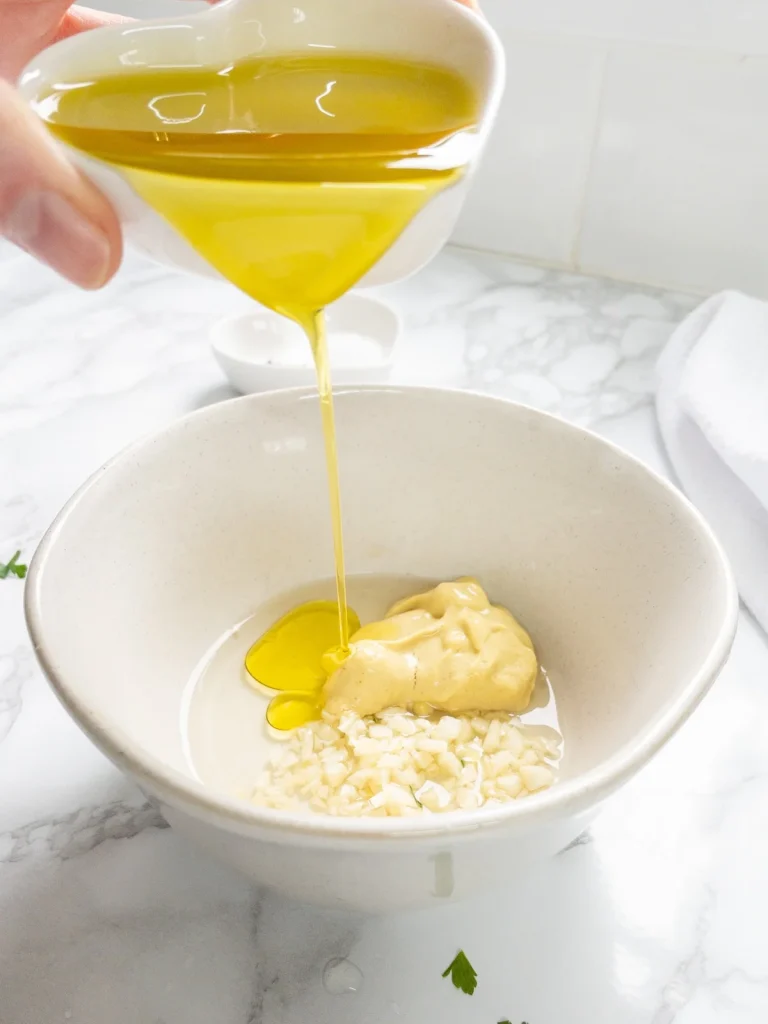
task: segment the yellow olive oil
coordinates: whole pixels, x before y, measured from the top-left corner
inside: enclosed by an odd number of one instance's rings
[[[263,305],[296,321],[307,332],[316,366],[327,461],[337,585],[338,646],[343,654],[349,641],[340,495],[330,369],[327,354],[323,310],[357,283],[394,242],[424,205],[459,178],[473,150],[479,103],[471,87],[453,71],[406,61],[326,53],[249,59],[224,67],[143,68],[95,80],[59,84],[37,103],[37,110],[60,141],[118,167],[137,192],[227,279]],[[290,728],[318,712],[283,696],[279,727]],[[326,609],[313,627],[310,611],[299,618],[311,636],[326,635]]]

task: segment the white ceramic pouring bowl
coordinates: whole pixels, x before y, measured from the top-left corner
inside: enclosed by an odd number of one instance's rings
[[[74,36],[41,52],[21,74],[18,86],[23,97],[34,105],[57,83],[68,83],[155,67],[222,67],[250,56],[325,52],[332,47],[348,53],[370,53],[436,64],[459,72],[475,89],[481,101],[478,143],[466,175],[427,204],[383,257],[359,282],[361,287],[386,283],[408,276],[429,261],[447,241],[460,212],[468,184],[495,117],[504,85],[504,60],[502,46],[489,24],[456,0],[299,0],[299,6],[280,0],[226,0],[208,10],[182,18],[112,26]],[[117,169],[67,146],[70,157],[91,177],[118,209],[128,241],[157,261],[201,274],[218,276],[217,272],[158,214],[134,190]]]
[[[82,488],[61,513],[34,557],[27,588],[27,617],[36,652],[56,692],[85,733],[156,801],[171,825],[254,879],[304,900],[382,911],[464,897],[481,886],[506,885],[535,860],[554,854],[579,834],[606,796],[632,777],[681,725],[711,684],[726,659],[736,627],[737,597],[726,561],[708,526],[682,495],[636,460],[591,434],[534,410],[487,397],[438,389],[342,388],[337,409],[348,566],[351,573],[409,573],[436,579],[476,574],[494,599],[511,607],[529,629],[556,685],[567,752],[561,780],[548,792],[498,808],[411,819],[344,819],[265,810],[206,788],[193,777],[185,757],[179,710],[187,681],[205,649],[274,594],[332,574],[332,560],[323,449],[316,395],[308,390],[249,396],[199,411],[121,454]]]

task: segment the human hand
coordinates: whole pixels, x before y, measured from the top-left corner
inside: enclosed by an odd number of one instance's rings
[[[71,5],[69,0],[0,0],[0,234],[84,288],[99,288],[114,274],[121,260],[122,246],[119,222],[107,199],[61,154],[38,119],[22,101],[11,84],[28,61],[43,48],[74,33],[103,24],[125,19]]]

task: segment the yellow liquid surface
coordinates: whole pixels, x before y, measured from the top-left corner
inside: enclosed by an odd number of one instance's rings
[[[323,309],[353,287],[388,249],[427,202],[459,178],[474,149],[478,99],[464,79],[445,69],[373,57],[326,54],[252,59],[222,68],[143,69],[94,81],[62,83],[37,103],[37,111],[61,141],[119,167],[136,190],[222,275],[260,303],[300,324],[307,334],[315,359],[326,452],[337,589],[336,645],[342,657],[349,643],[340,492],[333,404]],[[292,728],[318,712],[283,694],[273,710],[281,728]],[[327,611],[307,608],[298,616],[310,649],[317,635],[327,636]],[[294,630],[284,645],[270,640],[271,676],[279,660],[291,666]]]

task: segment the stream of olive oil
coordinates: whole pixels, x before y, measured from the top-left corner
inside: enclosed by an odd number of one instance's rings
[[[118,167],[140,194],[223,276],[261,304],[296,321],[307,333],[315,360],[326,451],[338,601],[340,649],[344,653],[349,642],[340,492],[333,404],[323,309],[355,285],[386,251],[428,201],[457,180],[474,149],[478,98],[467,83],[449,70],[404,61],[327,52],[321,55],[253,58],[224,67],[144,68],[96,80],[58,84],[37,105],[38,112],[63,142]]]
[[[348,650],[349,634],[346,579],[343,538],[340,485],[338,466],[335,419],[332,392],[332,384],[328,354],[325,318],[322,310],[315,313],[312,324],[307,330],[315,361],[326,456],[332,530],[334,551],[337,598],[339,613],[339,648],[342,655]]]

